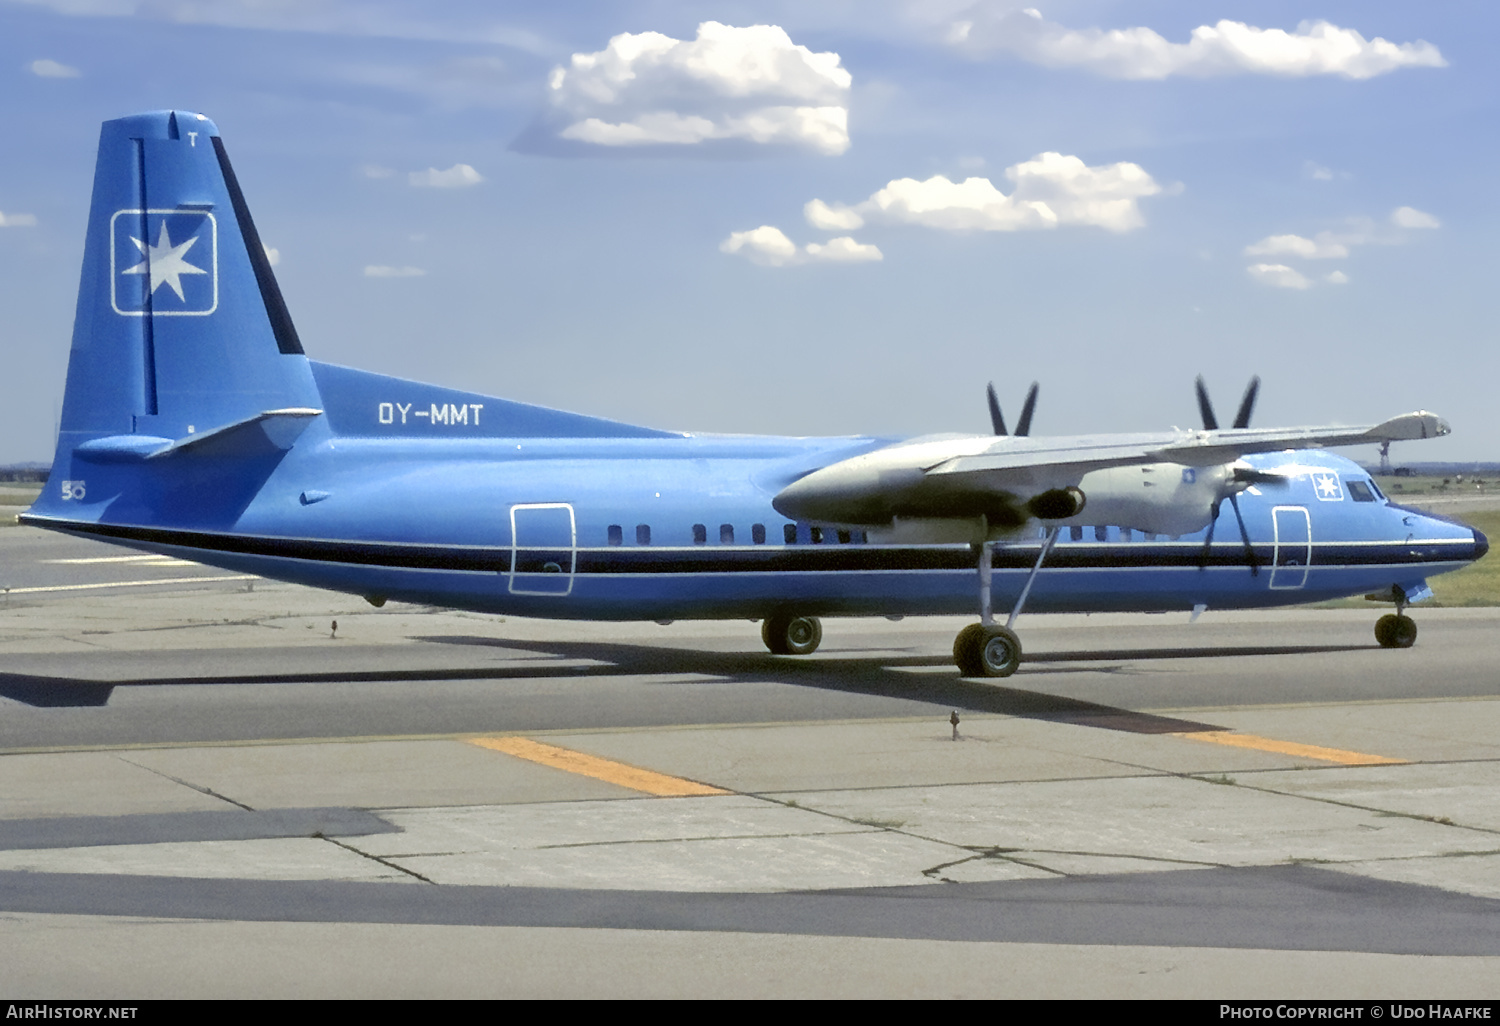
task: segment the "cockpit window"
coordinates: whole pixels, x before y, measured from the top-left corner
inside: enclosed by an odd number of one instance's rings
[[[1376,501],[1368,482],[1356,479],[1350,479],[1345,482],[1352,498],[1357,502],[1372,502]]]
[[[1369,486],[1379,500],[1387,501],[1387,497],[1383,493],[1375,482],[1372,480],[1368,482]]]

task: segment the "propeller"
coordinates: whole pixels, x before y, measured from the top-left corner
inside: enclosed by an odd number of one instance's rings
[[[1245,391],[1232,426],[1236,429],[1248,428],[1250,423],[1259,390],[1260,380],[1258,376],[1253,376]],[[1201,417],[1206,431],[1218,430],[1219,425],[1203,379],[1201,375],[1195,381],[1195,390]]]
[[[1029,435],[1039,389],[1038,383],[1033,382],[1029,388],[1015,433],[1018,438]],[[994,435],[1003,436],[1008,434],[993,383],[987,384],[987,397]]]
[[[1222,501],[1227,497],[1233,509],[1252,576],[1257,576],[1260,563],[1250,539],[1238,501],[1238,495],[1247,489],[1256,486],[1284,487],[1289,484],[1289,479],[1280,473],[1258,470],[1242,462],[1237,462],[1228,466],[1229,472],[1219,496],[1211,506],[1211,516],[1200,559],[1199,570],[1207,568]]]

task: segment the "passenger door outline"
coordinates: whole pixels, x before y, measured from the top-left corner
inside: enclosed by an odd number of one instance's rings
[[[575,511],[570,503],[532,503],[513,505],[509,511],[512,538],[509,589],[511,594],[565,596],[571,593],[576,567],[577,540]]]
[[[1274,534],[1273,569],[1268,588],[1278,590],[1294,590],[1304,587],[1309,573],[1312,548],[1310,516],[1306,506],[1279,506],[1272,509]]]

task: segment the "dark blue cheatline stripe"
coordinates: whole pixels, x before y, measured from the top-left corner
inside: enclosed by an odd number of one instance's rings
[[[627,547],[577,550],[577,573],[590,575],[815,572],[933,571],[974,569],[974,558],[968,546],[894,546],[825,544],[796,546],[669,548]],[[21,522],[85,535],[143,544],[196,549],[205,552],[408,569],[510,573],[511,548],[286,538],[58,520],[21,514]],[[1202,546],[1194,543],[1065,543],[1054,548],[1047,561],[1047,569],[1110,569],[1247,567],[1243,546],[1217,543],[1205,562]],[[1462,548],[1473,543],[1457,539],[1414,543],[1314,545],[1312,566],[1367,566],[1424,564],[1469,558]],[[1029,543],[995,548],[994,566],[1000,570],[1030,570],[1040,545]],[[1254,547],[1260,566],[1270,568],[1272,546]]]

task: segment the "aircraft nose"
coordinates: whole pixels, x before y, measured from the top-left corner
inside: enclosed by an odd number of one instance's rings
[[[1489,545],[1486,535],[1476,528],[1472,530],[1474,538],[1474,559],[1478,560],[1488,553]]]

